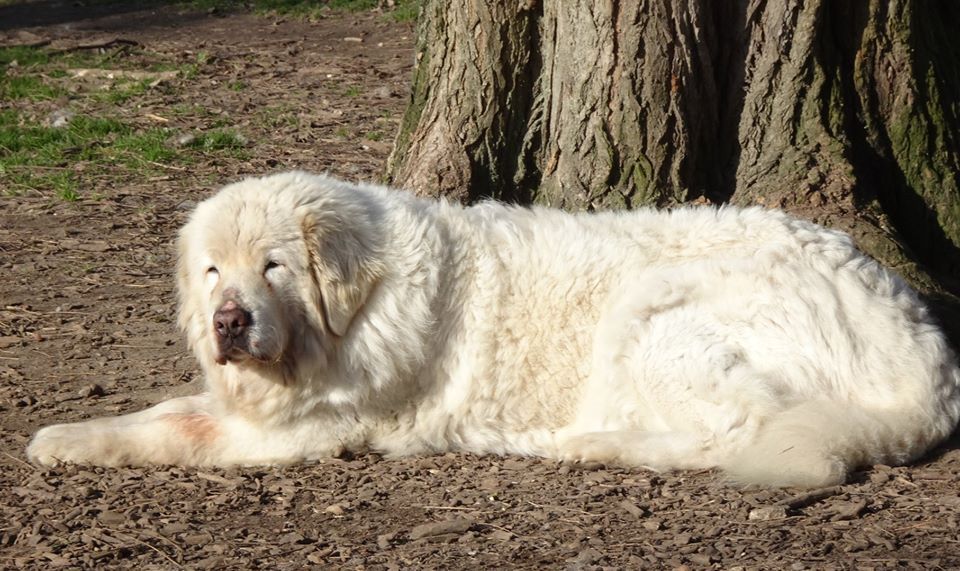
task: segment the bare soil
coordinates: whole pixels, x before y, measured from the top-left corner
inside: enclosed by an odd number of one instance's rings
[[[350,179],[375,180],[382,169],[406,99],[413,57],[413,28],[375,13],[333,15],[315,22],[242,14],[200,13],[164,6],[35,3],[0,7],[0,44],[47,42],[65,49],[123,38],[174,61],[205,61],[196,77],[178,79],[176,89],[151,93],[119,111],[130,121],[166,120],[187,132],[210,126],[172,117],[171,108],[186,104],[206,109],[209,123],[224,119],[251,140],[248,159],[211,157],[188,167],[165,167],[136,176],[107,169],[82,174],[92,191],[69,203],[39,192],[0,199],[0,568],[245,569],[360,568],[783,569],[950,569],[960,567],[960,451],[956,439],[915,467],[873,467],[848,485],[816,492],[743,490],[726,485],[712,472],[659,474],[601,466],[566,466],[539,459],[484,457],[457,454],[386,461],[373,454],[297,466],[223,470],[170,467],[107,469],[73,466],[41,471],[25,462],[23,451],[33,430],[47,424],[134,411],[170,396],[199,390],[198,370],[175,329],[171,242],[192,206],[223,183],[250,174],[297,167],[329,172]]]

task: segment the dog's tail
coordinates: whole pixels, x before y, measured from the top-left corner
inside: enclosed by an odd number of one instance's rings
[[[734,482],[747,485],[754,484],[766,486],[816,488],[843,483],[854,468],[876,464],[900,465],[917,459],[952,432],[960,415],[955,383],[951,394],[928,400],[929,406],[899,406],[885,410],[872,410],[859,406],[831,401],[808,401],[777,413],[761,426],[752,442],[723,462],[721,466]]]

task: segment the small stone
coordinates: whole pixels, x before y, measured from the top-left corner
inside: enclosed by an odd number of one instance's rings
[[[773,505],[756,508],[750,511],[748,517],[749,520],[762,521],[767,521],[783,519],[787,518],[787,508],[784,506]]]
[[[625,511],[635,517],[643,517],[645,512],[639,507],[630,500],[624,500],[619,503],[620,507]]]
[[[83,398],[104,396],[106,394],[102,386],[95,383],[84,386],[78,392],[79,397]]]
[[[458,518],[458,519],[422,524],[414,527],[410,533],[410,539],[416,540],[428,537],[446,534],[461,534],[467,531],[474,525],[474,521],[466,518]]]
[[[189,526],[185,524],[181,523],[172,523],[164,525],[160,529],[161,533],[168,536],[177,534],[185,532],[189,530]]]
[[[185,133],[178,136],[174,139],[174,145],[181,147],[188,146],[194,143],[197,139],[196,135],[192,133]]]
[[[68,109],[58,109],[52,113],[48,118],[49,125],[53,128],[63,128],[68,126],[70,122],[76,114]]]
[[[181,537],[181,541],[188,545],[203,545],[210,542],[212,538],[209,534],[205,533],[196,533],[192,534],[187,534]]]
[[[575,565],[582,566],[590,565],[603,558],[603,554],[596,549],[591,547],[584,550],[575,558]]]
[[[702,568],[706,568],[713,564],[716,560],[716,557],[708,554],[697,553],[689,555],[689,560],[693,563],[697,565]]]
[[[113,526],[119,525],[123,523],[127,520],[126,516],[118,512],[108,510],[100,513],[97,517],[98,521],[104,525]]]
[[[386,534],[382,534],[377,536],[377,544],[379,548],[384,549],[388,549],[391,545],[391,543],[395,537],[397,533],[388,533]]]
[[[644,521],[641,525],[646,529],[650,531],[659,531],[662,527],[662,523],[657,520],[650,520],[648,521]]]
[[[292,544],[303,543],[305,540],[305,536],[297,532],[290,532],[279,537],[277,541],[282,544]]]
[[[834,506],[833,509],[834,514],[831,520],[835,521],[852,520],[860,517],[867,507],[867,500],[857,500],[859,501],[841,503]]]
[[[345,511],[341,505],[337,504],[333,504],[329,506],[327,506],[323,512],[331,514],[335,516],[340,516],[344,515]]]

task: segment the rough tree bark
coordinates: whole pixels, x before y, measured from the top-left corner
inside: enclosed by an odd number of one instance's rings
[[[420,20],[413,94],[387,168],[391,183],[425,193],[469,201],[484,197],[572,208],[668,206],[689,201],[777,206],[851,233],[865,251],[894,267],[929,294],[957,288],[960,269],[960,3],[915,1],[830,2],[826,0],[656,0],[652,1],[600,0],[426,0]]]

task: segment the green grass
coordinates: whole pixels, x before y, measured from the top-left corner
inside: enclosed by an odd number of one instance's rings
[[[217,129],[202,134],[197,137],[187,146],[196,149],[206,152],[228,151],[235,156],[239,157],[245,155],[243,151],[248,144],[245,138],[232,130],[222,129]]]
[[[32,100],[47,100],[54,99],[66,93],[64,90],[47,84],[37,77],[30,75],[6,77],[0,83],[0,99],[7,100],[27,99]]]
[[[262,109],[257,113],[259,121],[263,124],[274,129],[285,126],[293,126],[297,125],[298,121],[296,108],[289,104],[283,103],[275,106],[268,106]]]
[[[16,62],[18,67],[30,67],[39,64],[46,64],[49,60],[49,56],[47,51],[31,47],[16,46],[10,47],[0,48],[0,68],[2,74],[11,63]]]
[[[53,99],[61,95],[62,91],[46,83],[32,72],[36,67],[48,63],[49,57],[46,51],[25,47],[0,48],[0,101],[24,99],[35,100],[42,100]]]
[[[200,74],[211,59],[208,53],[201,52],[185,65],[168,61],[152,62],[156,55],[137,53],[132,65],[126,58],[131,54],[119,51],[105,54],[77,53],[59,54],[39,48],[0,48],[0,193],[14,195],[29,191],[67,202],[98,199],[88,180],[107,172],[139,178],[167,167],[195,163],[198,159],[218,157],[247,158],[248,140],[233,128],[229,118],[213,114],[203,106],[182,104],[168,107],[168,112],[193,124],[199,122],[209,127],[186,146],[178,146],[174,141],[178,132],[166,127],[140,124],[127,118],[142,115],[137,109],[138,100],[154,89],[163,89],[165,93],[176,94],[177,83],[154,87],[151,79],[117,79],[106,82],[73,81],[68,70],[73,68],[150,70],[155,71],[181,70],[180,81],[186,81]],[[60,107],[72,114],[64,126],[50,126],[53,112]],[[43,103],[68,96],[69,103]]]
[[[76,201],[79,197],[77,176],[70,167],[80,163],[108,160],[111,156],[111,151],[118,142],[131,135],[132,129],[118,120],[83,116],[75,117],[65,127],[57,128],[31,124],[13,110],[0,112],[0,180],[4,180],[5,192],[15,194],[21,191],[30,189],[39,191],[50,190],[62,200]]]
[[[310,19],[322,18],[331,11],[359,12],[373,10],[378,7],[378,0],[203,0],[184,0],[181,4],[197,10],[216,10],[227,11],[251,9],[256,13],[267,14],[275,14]],[[394,9],[385,12],[388,17],[398,22],[406,22],[415,20],[418,14],[421,0],[398,0]]]
[[[106,52],[102,53],[83,50],[65,53],[55,53],[41,47],[13,46],[15,47],[0,47],[0,77],[7,75],[21,75],[42,68],[47,69],[48,74],[52,77],[62,77],[66,75],[65,69],[86,67],[90,68],[105,67],[116,67],[115,52]],[[15,67],[9,67],[15,62]],[[48,69],[47,66],[56,66]]]
[[[94,96],[104,102],[115,105],[120,105],[135,97],[141,96],[149,91],[152,80],[148,79],[118,82],[105,91]]]
[[[170,140],[173,134],[168,128],[137,129],[119,120],[81,116],[73,118],[66,127],[59,128],[25,125],[23,120],[15,111],[0,111],[0,181],[8,194],[17,194],[25,190],[52,191],[54,195],[65,201],[75,201],[80,197],[78,177],[74,167],[85,163],[90,171],[90,165],[113,169],[121,167],[140,173],[154,167],[176,163],[187,164],[195,160],[196,153],[224,155],[236,158],[246,158],[248,141],[241,135],[230,129],[217,129],[201,134],[182,149],[175,148]]]
[[[76,175],[70,172],[60,171],[47,177],[48,182],[52,187],[57,197],[64,201],[73,202],[79,200],[80,196],[78,190],[78,184]]]
[[[117,139],[108,152],[113,158],[131,168],[141,168],[144,163],[165,164],[174,162],[178,157],[178,153],[171,145],[169,141],[171,134],[169,130],[164,128],[154,128],[146,130],[129,133]]]
[[[418,17],[421,4],[421,0],[409,0],[398,2],[393,10],[387,15],[396,22],[400,23],[407,22],[415,22]]]

